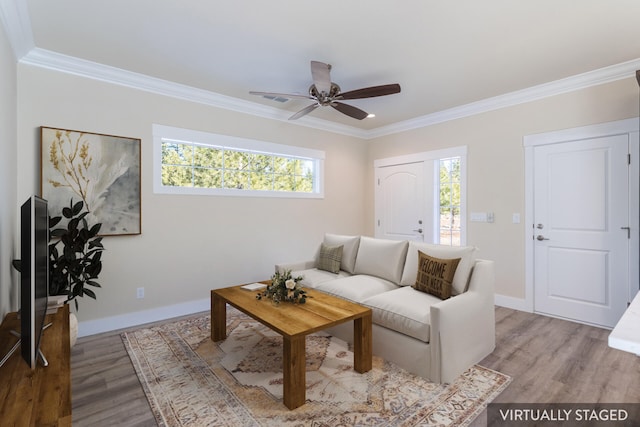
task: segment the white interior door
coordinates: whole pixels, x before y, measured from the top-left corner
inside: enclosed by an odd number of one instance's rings
[[[534,257],[534,311],[612,328],[626,309],[629,284],[629,168],[628,163],[629,135],[616,135],[538,146],[534,148]]]
[[[417,162],[376,168],[376,219],[375,236],[381,238],[400,240],[424,240],[424,235],[431,231],[431,213],[428,219],[425,204],[425,162]]]
[[[640,290],[640,209],[640,203],[637,201],[640,196],[640,144],[636,143],[640,140],[640,132],[636,131],[629,133],[629,149],[631,161],[629,168],[629,201],[630,205],[629,210],[629,216],[631,232],[631,241],[629,247],[629,283],[628,304],[632,301]]]

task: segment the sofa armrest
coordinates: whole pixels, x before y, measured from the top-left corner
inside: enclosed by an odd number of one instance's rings
[[[277,264],[275,266],[275,271],[281,273],[287,270],[296,271],[306,270],[308,269],[315,268],[316,264],[316,260],[308,260],[304,261],[301,261],[289,263]]]
[[[468,291],[433,305],[430,312],[431,322],[431,380],[439,382],[450,382],[471,366],[484,358],[495,349],[494,266],[493,261],[479,260],[475,263],[472,273]]]

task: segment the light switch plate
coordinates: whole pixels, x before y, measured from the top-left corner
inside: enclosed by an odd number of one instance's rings
[[[470,220],[473,222],[487,222],[487,213],[485,212],[472,212],[470,216]]]

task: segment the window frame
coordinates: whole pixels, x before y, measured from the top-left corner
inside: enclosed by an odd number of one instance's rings
[[[324,199],[324,167],[325,151],[318,150],[302,147],[279,144],[263,141],[168,126],[152,124],[154,165],[153,166],[153,184],[154,194],[195,195],[254,197],[268,197],[314,199]],[[166,186],[162,184],[162,144],[167,140],[178,143],[202,145],[237,151],[248,151],[277,156],[303,159],[314,161],[314,187],[313,192],[238,189],[220,188],[209,188]]]
[[[431,151],[423,154],[427,155],[429,161],[433,161],[433,198],[432,203],[433,223],[433,227],[432,231],[433,235],[432,243],[447,246],[452,246],[440,241],[440,201],[439,197],[440,177],[440,161],[453,158],[460,158],[460,247],[467,245],[467,234],[469,225],[467,219],[467,146],[454,147]]]
[[[463,229],[465,229],[465,223],[466,213],[464,216],[462,212],[467,210],[463,207],[466,190],[465,180],[462,175],[466,173],[466,166],[464,157],[459,155],[453,155],[448,157],[444,157],[434,160],[434,170],[435,174],[434,181],[434,243],[447,246],[464,246],[466,243],[466,234],[463,239]],[[448,242],[444,243],[441,240],[441,235],[443,228],[441,221],[441,203],[440,196],[442,185],[440,170],[442,162],[455,159],[459,161],[459,181],[456,182],[451,180],[447,181],[446,184],[458,184],[460,195],[459,205],[447,205],[451,208],[455,206],[459,209],[459,223],[460,230],[459,245],[453,245],[453,238],[452,235]],[[453,236],[453,229],[451,229],[452,233]]]

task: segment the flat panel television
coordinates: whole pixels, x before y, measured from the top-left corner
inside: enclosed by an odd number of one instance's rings
[[[49,235],[48,207],[47,201],[37,196],[32,196],[21,206],[21,308],[20,313],[21,333],[21,353],[26,362],[30,365],[31,369],[35,369],[47,310],[49,273],[49,255],[48,251]]]

